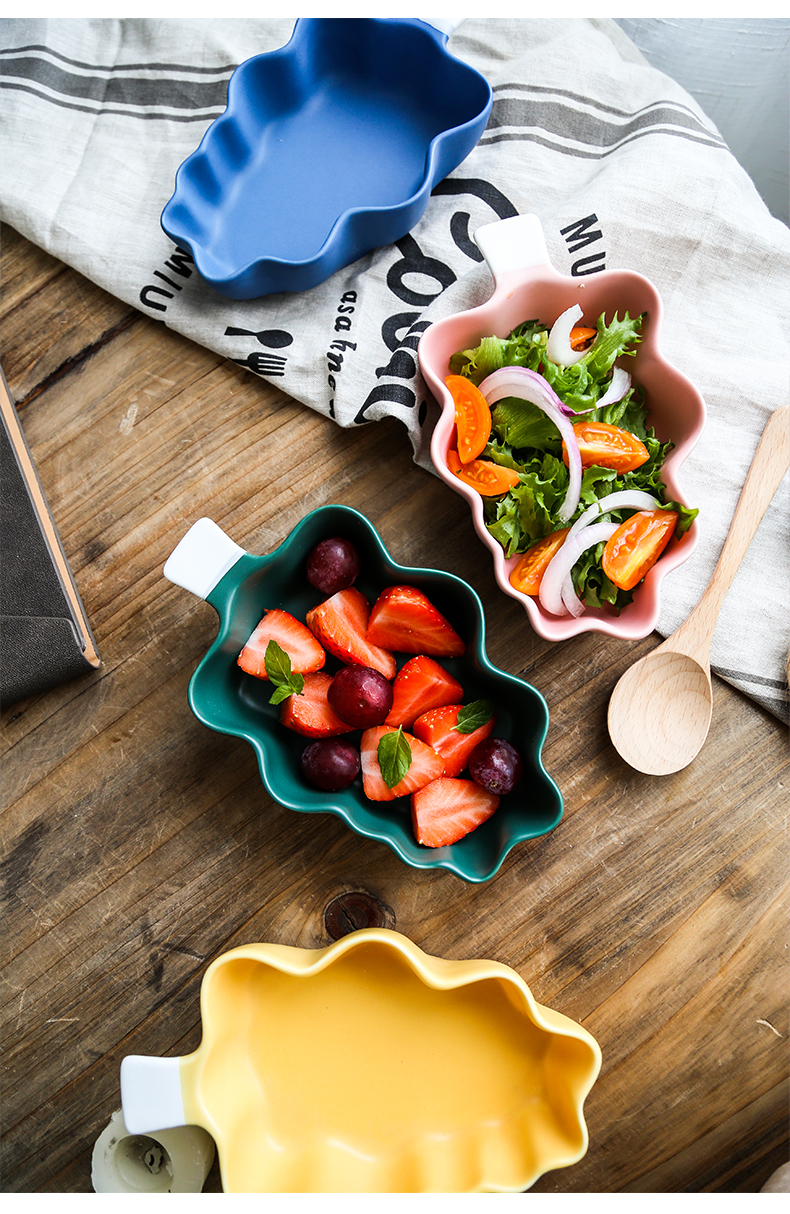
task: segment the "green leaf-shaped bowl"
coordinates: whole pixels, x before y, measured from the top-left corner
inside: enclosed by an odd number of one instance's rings
[[[486,655],[484,611],[476,593],[466,582],[444,571],[400,566],[391,558],[374,527],[359,512],[341,505],[327,505],[308,514],[273,553],[256,557],[238,546],[210,519],[199,519],[173,551],[164,568],[165,577],[209,602],[219,614],[219,633],[189,682],[189,704],[196,717],[211,729],[247,740],[255,749],[264,786],[277,802],[299,812],[337,814],[358,834],[387,843],[407,864],[417,868],[443,868],[472,883],[493,878],[514,845],[547,833],[559,823],[564,805],[560,791],[543,766],[542,751],[549,724],[548,708],[541,694],[530,684],[493,666]],[[322,539],[338,535],[350,540],[360,553],[362,570],[355,586],[373,603],[385,586],[409,583],[425,593],[467,643],[463,657],[441,661],[464,688],[464,702],[490,698],[497,710],[496,734],[509,740],[519,751],[525,764],[522,779],[487,822],[453,845],[433,849],[418,844],[412,833],[410,797],[372,803],[364,794],[360,777],[340,793],[313,790],[302,778],[299,758],[308,740],[280,725],[279,708],[268,704],[272,686],[241,671],[235,659],[265,610],[280,607],[300,619],[323,598],[307,581],[305,567],[310,550]],[[341,665],[328,655],[326,668],[330,673]],[[401,665],[410,655],[396,655]]]

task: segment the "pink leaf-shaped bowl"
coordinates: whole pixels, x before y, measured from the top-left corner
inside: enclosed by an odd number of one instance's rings
[[[583,308],[583,323],[593,327],[599,314],[645,314],[642,339],[635,358],[627,358],[627,368],[643,391],[650,424],[659,440],[675,444],[661,471],[668,498],[690,506],[679,483],[680,467],[699,439],[707,417],[703,398],[693,384],[662,355],[660,345],[663,311],[660,295],[649,279],[630,271],[605,271],[582,277],[562,276],[550,263],[542,229],[535,214],[505,219],[478,229],[474,236],[494,276],[495,289],[487,303],[436,322],[424,333],[419,346],[420,367],[428,386],[443,410],[431,438],[431,458],[439,476],[469,502],[476,531],[492,555],[496,580],[503,591],[522,603],[537,634],[555,642],[592,630],[629,640],[645,637],[655,629],[659,615],[662,580],[691,554],[699,538],[696,520],[680,539],[674,538],[618,617],[610,608],[588,609],[579,617],[550,615],[537,600],[513,588],[508,578],[519,557],[506,558],[504,551],[485,526],[482,498],[448,469],[447,451],[455,445],[455,413],[453,400],[445,384],[451,356],[457,351],[475,347],[486,336],[504,337],[521,322],[536,318],[551,326],[560,314],[577,303]]]

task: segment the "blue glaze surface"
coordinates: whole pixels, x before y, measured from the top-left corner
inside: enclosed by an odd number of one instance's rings
[[[467,156],[482,134],[491,109],[491,88],[482,75],[447,52],[446,35],[417,19],[301,18],[284,48],[245,60],[230,77],[227,110],[207,130],[199,147],[177,170],[175,192],[162,212],[162,228],[176,243],[189,250],[202,277],[228,298],[245,299],[277,292],[309,289],[372,249],[394,242],[412,228],[424,213],[432,188]]]

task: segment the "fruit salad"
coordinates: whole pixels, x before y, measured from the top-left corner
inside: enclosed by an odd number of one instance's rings
[[[385,586],[372,605],[355,585],[362,564],[352,544],[341,537],[329,537],[310,551],[304,571],[308,582],[323,598],[301,620],[281,609],[266,610],[236,660],[246,674],[272,683],[270,702],[280,707],[280,725],[308,739],[300,759],[301,775],[312,787],[329,792],[341,791],[360,776],[364,795],[371,801],[386,802],[409,796],[414,836],[421,845],[434,848],[452,845],[488,820],[522,777],[522,757],[506,739],[496,736],[496,707],[488,700],[465,701],[463,686],[441,662],[465,654],[465,641],[424,593],[412,585]],[[325,668],[328,655],[340,666],[332,674]]]

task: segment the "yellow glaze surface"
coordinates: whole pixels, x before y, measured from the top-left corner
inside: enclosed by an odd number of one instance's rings
[[[260,944],[244,946],[222,955],[206,970],[201,993],[203,1036],[199,1050],[181,1060],[181,1082],[187,1123],[204,1126],[216,1140],[225,1192],[521,1191],[547,1170],[575,1163],[588,1149],[582,1105],[600,1069],[600,1051],[594,1039],[575,1022],[535,1003],[524,981],[509,967],[493,961],[451,961],[430,957],[397,932],[373,929],[354,932],[324,950]]]

